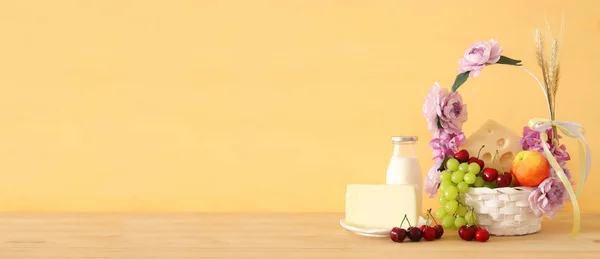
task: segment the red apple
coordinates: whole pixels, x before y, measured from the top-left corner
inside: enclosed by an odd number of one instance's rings
[[[538,186],[541,182],[550,176],[550,166],[548,161],[545,156],[541,153],[537,151],[529,150],[518,152],[511,164],[511,170],[519,184],[523,186],[527,186],[532,187]]]

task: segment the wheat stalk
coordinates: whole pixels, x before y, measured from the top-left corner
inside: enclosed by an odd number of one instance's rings
[[[548,82],[546,73],[547,69],[546,70],[547,66],[544,60],[544,56],[543,49],[544,46],[543,41],[543,37],[541,33],[540,29],[536,29],[535,33],[536,51],[536,56],[538,67],[539,65],[542,71],[546,95],[548,92]]]
[[[553,81],[556,70],[557,59],[558,49],[558,44],[556,40],[553,40],[552,43],[550,51],[550,62],[549,66],[548,77],[549,89],[551,93],[554,91],[554,85]]]
[[[558,59],[559,55],[559,45],[557,40],[553,40],[551,48],[550,65],[550,70],[549,77],[552,102],[555,104],[557,89],[558,91],[558,87],[559,65]],[[553,113],[554,111],[554,106],[553,108]]]
[[[560,64],[557,63],[556,66],[555,70],[556,70],[553,80],[553,82],[555,85],[553,91],[554,98],[556,98],[557,91],[559,87],[560,75]]]
[[[536,57],[538,65],[542,71],[546,97],[550,113],[551,119],[554,120],[556,116],[555,107],[557,91],[559,87],[560,75],[559,48],[559,40],[563,36],[564,22],[564,12],[563,14],[560,31],[558,39],[554,38],[551,43],[549,62],[544,58],[544,38],[539,28],[535,30],[536,53]],[[558,141],[557,136],[557,131],[555,126],[553,126],[554,136],[553,141]],[[551,29],[546,19],[546,25],[549,33],[551,34]]]
[[[549,68],[547,63],[544,57],[544,39],[540,29],[536,29],[535,32],[536,54],[537,65],[541,68],[543,77],[544,87],[544,93],[545,93],[548,106],[549,113],[551,118],[554,119],[554,111],[553,106],[552,92],[549,75]]]
[[[555,111],[556,95],[558,87],[556,77],[558,73],[559,64],[558,59],[558,41],[553,39],[550,52],[550,60],[548,77],[549,87],[549,92],[551,103],[552,115],[555,115]]]

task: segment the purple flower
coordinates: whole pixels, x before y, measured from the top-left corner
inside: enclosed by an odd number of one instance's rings
[[[429,170],[427,175],[425,179],[425,192],[430,194],[429,198],[433,198],[437,194],[437,190],[439,186],[441,181],[439,176],[440,174],[438,170],[440,167],[443,161],[443,159],[436,159],[435,161],[434,159],[434,163],[432,166]]]
[[[523,127],[523,135],[519,141],[521,146],[522,146],[523,150],[532,150],[540,152],[543,152],[542,140],[540,138],[540,132],[535,131],[528,127]],[[566,145],[555,146],[552,142],[553,132],[551,128],[546,131],[548,135],[548,140],[546,143],[550,151],[559,163],[564,162],[571,160],[569,153],[566,150]],[[558,134],[557,138],[559,139],[562,137]]]
[[[553,146],[550,151],[551,151],[554,156],[559,162],[563,161],[567,161],[571,160],[569,153],[566,151],[566,147],[564,144],[557,147]]]
[[[466,138],[463,132],[461,132],[457,134],[452,134],[450,139],[448,142],[448,149],[452,150],[454,153],[458,152],[460,147],[466,142]]]
[[[467,49],[464,54],[463,58],[459,59],[459,65],[458,72],[463,73],[469,71],[469,77],[477,77],[486,64],[493,64],[499,61],[501,52],[502,52],[502,47],[498,45],[498,41],[493,39],[489,41],[480,41],[476,42]]]
[[[560,210],[563,208],[565,200],[567,197],[565,187],[560,180],[554,177],[550,177],[545,180],[529,195],[529,199],[530,207],[536,216],[539,217],[546,215],[550,218],[554,216],[555,212]]]
[[[570,171],[566,166],[566,161],[558,161],[558,162],[560,166],[567,178],[571,181],[571,185],[573,185],[573,181],[572,183],[571,178],[572,177]],[[551,177],[558,177],[555,170],[552,167],[550,170]]]
[[[462,126],[468,118],[466,106],[462,101],[462,97],[456,92],[449,92],[446,88],[441,88],[438,82],[435,82],[425,99],[425,102],[423,106],[423,114],[425,117],[428,125],[428,129],[431,133],[435,133],[438,129],[438,123],[448,134],[459,134],[462,130]]]
[[[448,90],[444,88],[441,88],[438,82],[434,82],[434,85],[431,87],[429,92],[425,99],[425,102],[423,106],[423,114],[427,120],[428,129],[431,133],[435,133],[438,128],[438,115],[437,111],[439,106],[442,99],[448,96]]]
[[[462,130],[462,125],[467,121],[468,117],[467,108],[466,104],[463,104],[461,95],[456,92],[452,92],[444,96],[441,96],[439,105],[435,108],[439,119],[440,124],[444,130],[448,133],[453,134],[459,134]]]
[[[446,156],[452,156],[456,152],[457,152],[459,147],[463,145],[466,141],[466,138],[463,132],[456,134],[450,134],[446,132],[446,131],[442,129],[438,129],[435,133],[432,139],[429,143],[429,145],[434,151],[434,159],[442,159]]]
[[[522,146],[523,150],[529,150],[542,151],[543,149],[541,145],[542,142],[540,138],[540,132],[532,130],[532,129],[527,126],[523,128],[523,134],[519,141],[521,146]]]

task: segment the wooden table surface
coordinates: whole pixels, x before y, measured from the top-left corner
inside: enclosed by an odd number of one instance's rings
[[[369,238],[358,236],[342,228],[338,221],[344,214],[40,214],[0,214],[0,259],[73,258],[162,258],[169,259],[192,258],[343,258],[420,258],[492,258],[522,258],[565,259],[600,258],[600,214],[584,214],[581,235],[575,238],[569,236],[571,214],[564,213],[551,220],[544,220],[543,231],[537,234],[521,237],[493,237],[486,243],[460,241],[454,231],[447,231],[443,238],[432,242],[404,243],[394,243],[386,238]]]

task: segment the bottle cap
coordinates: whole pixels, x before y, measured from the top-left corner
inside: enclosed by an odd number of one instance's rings
[[[395,142],[413,142],[418,140],[418,137],[416,136],[392,136],[392,141]]]

